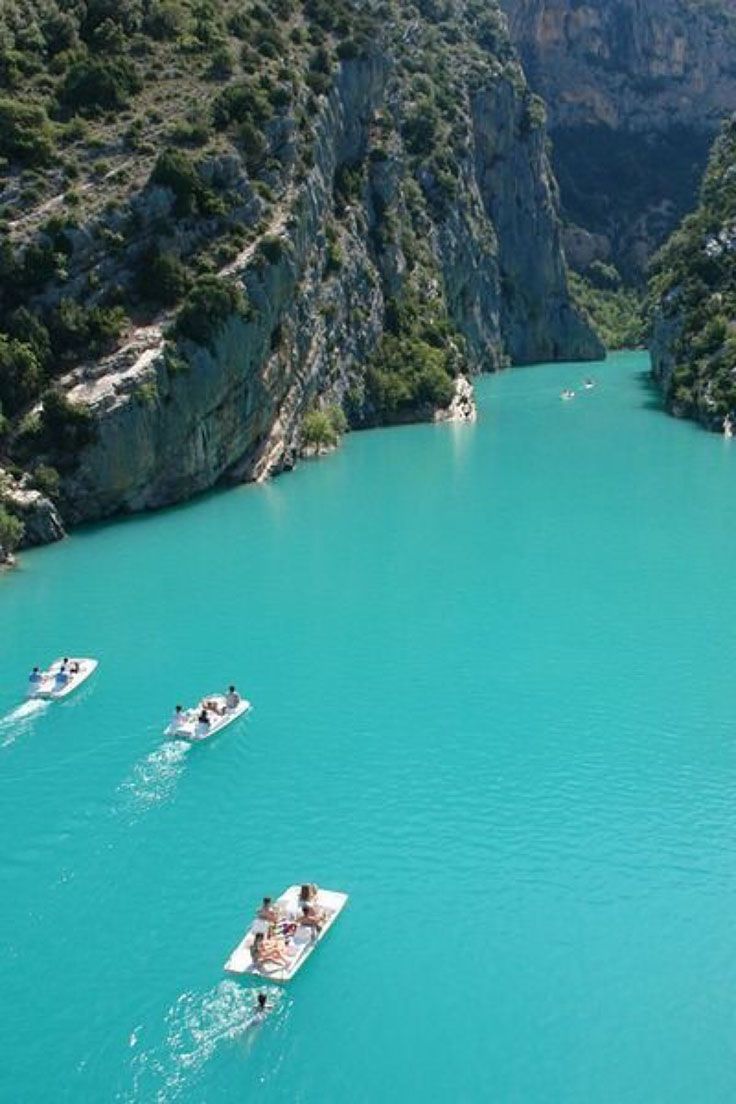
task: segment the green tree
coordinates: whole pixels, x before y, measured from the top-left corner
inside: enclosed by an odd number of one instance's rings
[[[0,562],[8,557],[19,545],[24,534],[24,525],[20,519],[8,511],[4,505],[0,503]]]

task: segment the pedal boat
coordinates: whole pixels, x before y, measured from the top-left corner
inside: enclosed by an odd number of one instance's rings
[[[67,681],[62,685],[57,685],[56,676],[62,666],[63,658],[56,659],[47,670],[41,672],[41,681],[29,688],[28,697],[52,700],[62,699],[68,696],[76,690],[91,676],[98,666],[98,660],[93,658],[75,657],[68,657],[67,669],[76,664],[79,669],[74,673],[70,673]]]
[[[242,697],[234,708],[228,709],[224,694],[211,694],[202,699],[195,708],[183,712],[178,723],[171,721],[164,731],[164,736],[188,740],[192,742],[202,742],[216,735],[250,710],[252,704]],[[199,722],[200,712],[206,707],[205,703],[214,703],[220,712],[207,708],[210,723],[206,725]]]
[[[317,935],[313,929],[298,924],[301,908],[299,903],[300,885],[292,885],[274,903],[278,906],[286,922],[294,922],[298,925],[292,937],[286,939],[287,952],[291,960],[284,966],[274,963],[255,964],[251,957],[250,948],[258,931],[266,933],[269,925],[258,917],[254,919],[241,942],[234,950],[224,965],[225,972],[238,975],[250,975],[282,982],[291,980],[325,936],[347,903],[348,895],[340,892],[320,889],[311,903],[325,915],[324,925]]]

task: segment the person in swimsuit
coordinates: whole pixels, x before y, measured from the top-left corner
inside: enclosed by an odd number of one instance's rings
[[[324,921],[324,917],[322,913],[315,910],[313,906],[304,903],[299,919],[299,923],[302,927],[311,928],[314,936],[321,932]]]
[[[257,917],[265,921],[270,924],[275,924],[281,919],[280,914],[276,906],[275,907],[270,897],[267,896],[263,898],[263,902],[257,913]]]
[[[236,708],[240,702],[240,696],[233,685],[231,685],[226,696],[226,703],[227,709],[232,710]]]
[[[29,683],[31,687],[35,689],[42,681],[42,676],[39,667],[35,666],[32,671],[29,677]]]
[[[318,893],[318,888],[315,883],[301,885],[299,897],[299,906],[307,904],[316,900]]]
[[[284,942],[270,936],[267,938],[260,932],[255,935],[250,951],[252,961],[257,965],[263,965],[269,963],[273,963],[282,967],[288,965],[290,960],[286,952],[286,946]]]

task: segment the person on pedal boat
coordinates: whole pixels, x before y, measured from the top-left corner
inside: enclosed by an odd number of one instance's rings
[[[63,688],[69,681],[70,677],[66,665],[66,659],[62,665],[56,673],[55,678],[55,684],[57,688]]]
[[[256,915],[260,919],[270,924],[275,924],[282,918],[277,907],[272,903],[272,899],[268,896],[264,896],[262,905],[258,910]]]
[[[206,708],[202,708],[202,709],[198,717],[198,726],[207,730],[210,728],[210,720],[209,715]]]
[[[240,696],[233,685],[230,685],[226,698],[226,705],[228,710],[232,710],[236,708],[240,702]]]
[[[75,659],[69,665],[68,669],[70,674],[74,675],[79,673],[80,669],[79,663]]]
[[[35,665],[29,677],[29,683],[32,689],[37,688],[43,680],[39,667]]]
[[[321,932],[324,921],[324,915],[309,904],[303,904],[301,912],[298,921],[300,926],[312,929],[313,935],[317,935]]]
[[[302,884],[300,888],[299,899],[299,905],[301,906],[316,901],[319,890],[317,885],[313,883]]]
[[[226,711],[224,706],[222,706],[215,700],[208,700],[204,702],[204,710],[208,710],[219,716],[223,715]]]
[[[186,716],[181,705],[177,704],[176,706],[170,722],[170,727],[177,729],[185,722]]]
[[[255,935],[250,951],[252,961],[257,965],[272,963],[283,966],[288,965],[290,961],[286,950],[286,945],[283,940],[272,938],[267,939],[260,932]]]

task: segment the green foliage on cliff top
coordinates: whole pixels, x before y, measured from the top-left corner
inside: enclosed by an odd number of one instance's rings
[[[650,290],[653,307],[672,323],[675,366],[666,399],[670,408],[712,424],[718,424],[727,416],[736,417],[736,122],[736,117],[727,122],[714,146],[701,189],[700,203],[696,211],[688,216],[656,258]]]

